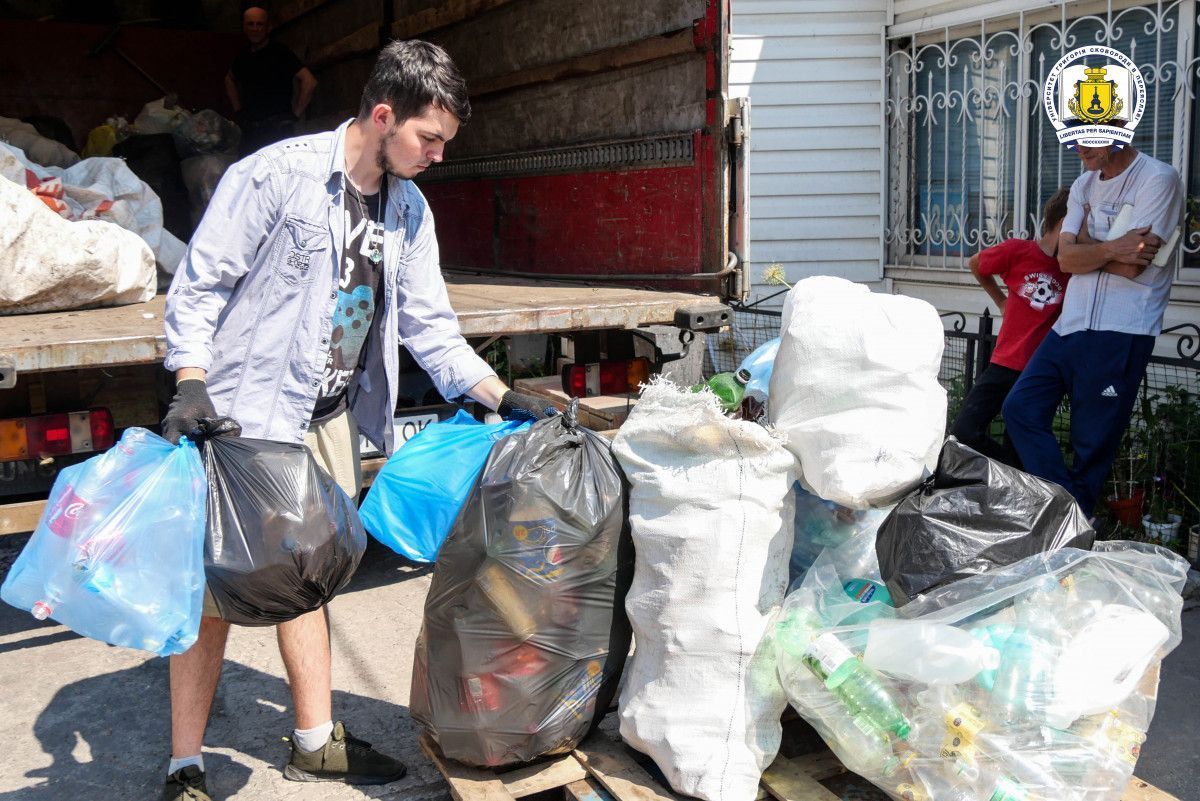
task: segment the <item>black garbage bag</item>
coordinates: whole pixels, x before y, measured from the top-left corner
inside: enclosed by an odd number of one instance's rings
[[[881,574],[897,607],[920,594],[960,579],[1016,562],[1031,555],[1067,547],[1090,550],[1096,535],[1074,499],[1064,488],[983,456],[952,437],[943,446],[935,473],[901,501],[879,528],[876,545]]]
[[[631,630],[624,612],[624,600],[633,576],[633,548],[627,520],[628,485],[607,441],[576,423],[572,409],[499,441],[440,551],[416,647],[410,703],[412,717],[425,727],[446,756],[471,764],[489,766],[523,762],[573,748],[609,709],[630,647]]]
[[[203,454],[208,486],[208,514],[204,557],[207,585],[223,619],[242,625],[269,625],[287,621],[323,606],[343,588],[355,571],[366,548],[366,536],[354,502],[316,462],[305,445],[218,435],[204,442]]]

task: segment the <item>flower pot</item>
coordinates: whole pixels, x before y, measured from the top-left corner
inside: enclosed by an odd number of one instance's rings
[[[1108,497],[1106,504],[1116,519],[1125,526],[1136,527],[1141,520],[1145,494],[1144,489],[1139,487],[1127,498]]]
[[[1166,546],[1171,547],[1174,543],[1183,517],[1178,514],[1167,514],[1168,522],[1159,523],[1151,522],[1149,514],[1142,518],[1143,529],[1148,536]]]
[[[1200,523],[1195,523],[1190,526],[1188,536],[1187,555],[1188,561],[1194,565],[1200,562]]]

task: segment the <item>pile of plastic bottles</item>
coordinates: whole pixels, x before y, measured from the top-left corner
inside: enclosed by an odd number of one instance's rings
[[[1130,779],[1153,714],[1160,660],[1180,642],[1181,590],[1187,562],[1163,549],[1131,543],[1102,543],[1092,552],[1070,548],[1030,557],[1005,568],[955,582],[895,610],[878,576],[872,532],[822,553],[797,590],[788,596],[774,632],[780,677],[794,708],[816,728],[843,763],[897,799],[920,801],[1118,801]]]

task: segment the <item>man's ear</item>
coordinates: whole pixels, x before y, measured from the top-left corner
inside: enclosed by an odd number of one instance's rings
[[[380,134],[385,134],[394,123],[395,118],[392,107],[388,104],[384,103],[379,103],[374,106],[371,113],[371,118]]]

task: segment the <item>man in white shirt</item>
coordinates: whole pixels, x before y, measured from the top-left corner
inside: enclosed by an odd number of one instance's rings
[[[1180,224],[1184,198],[1182,182],[1175,168],[1128,147],[1076,147],[1086,171],[1073,183],[1059,241],[1059,260],[1062,270],[1073,275],[1066,289],[1061,316],[1031,359],[1002,407],[1007,430],[1027,471],[1068,488],[1087,516],[1091,517],[1125,430],[1168,303],[1174,265],[1169,253],[1156,257]],[[1053,418],[1064,394],[1070,398],[1073,465],[1068,469],[1052,430]]]

